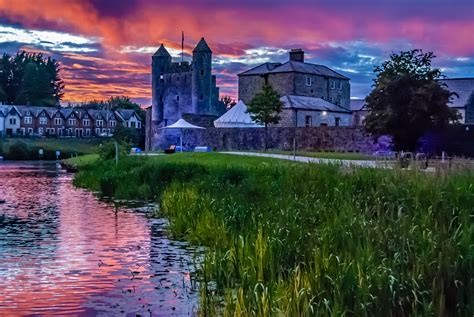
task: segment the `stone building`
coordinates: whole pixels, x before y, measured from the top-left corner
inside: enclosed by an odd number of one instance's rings
[[[216,85],[216,76],[212,74],[212,52],[203,37],[193,50],[192,62],[185,61],[173,62],[170,54],[162,44],[152,58],[152,102],[150,123],[147,127],[147,148],[153,149],[166,147],[177,139],[176,131],[159,129],[163,127],[170,125],[183,118],[195,124],[201,124],[205,121],[212,125],[212,121],[225,112],[225,106],[219,99],[219,89]]]
[[[270,85],[281,95],[284,104],[280,126],[296,126],[300,127],[322,125],[334,126],[343,125],[351,125],[350,98],[350,79],[336,72],[325,66],[304,62],[304,51],[300,49],[294,49],[289,52],[289,61],[282,63],[265,63],[239,74],[239,99],[248,104],[266,83]]]

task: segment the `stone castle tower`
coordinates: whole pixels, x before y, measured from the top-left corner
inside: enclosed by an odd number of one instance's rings
[[[188,62],[172,62],[172,57],[162,44],[152,58],[152,109],[151,122],[154,127],[162,127],[172,124],[181,118],[199,123],[200,117],[210,116],[219,116],[225,111],[225,107],[219,100],[219,89],[216,85],[216,76],[212,74],[212,52],[205,40],[202,38],[193,50],[193,56],[191,64]]]

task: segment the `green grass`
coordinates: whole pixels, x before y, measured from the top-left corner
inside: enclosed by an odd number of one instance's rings
[[[64,162],[72,166],[79,168],[92,164],[96,163],[99,159],[99,155],[97,154],[88,154],[84,155],[71,158],[64,160]]]
[[[3,151],[8,152],[10,146],[16,142],[21,142],[25,144],[29,147],[37,147],[42,148],[46,150],[52,150],[54,151],[59,150],[63,152],[75,152],[83,154],[89,154],[94,153],[94,147],[101,143],[106,141],[99,139],[94,138],[88,139],[73,139],[39,138],[2,138],[3,144]]]
[[[202,153],[190,154],[186,153],[166,156],[123,158],[117,167],[109,161],[88,165],[76,175],[75,184],[118,198],[155,200],[161,204],[156,215],[169,217],[169,232],[177,239],[183,239],[208,247],[199,273],[200,285],[200,315],[247,316],[471,316],[474,312],[474,263],[474,225],[472,220],[474,201],[474,175],[470,172],[454,172],[447,175],[430,174],[411,171],[364,169],[345,169],[330,165],[301,164],[271,159]]]

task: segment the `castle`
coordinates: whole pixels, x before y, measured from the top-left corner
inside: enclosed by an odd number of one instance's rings
[[[212,74],[212,52],[205,40],[202,38],[193,50],[192,64],[186,61],[179,62],[173,62],[170,54],[162,44],[152,58],[152,124],[160,126],[166,126],[172,124],[184,116],[187,115],[194,118],[205,115],[218,116],[225,112],[225,107],[219,100],[219,89],[216,85],[216,76]]]

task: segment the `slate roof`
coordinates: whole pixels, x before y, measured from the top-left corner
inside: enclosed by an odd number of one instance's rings
[[[159,48],[155,53],[154,56],[158,56],[171,57],[171,56],[162,43]]]
[[[129,120],[135,113],[135,111],[131,109],[118,109],[117,111],[121,117],[125,120]]]
[[[211,49],[210,48],[204,38],[202,37],[198,44],[196,46],[193,50],[193,52],[207,52],[212,53]]]
[[[350,107],[351,111],[357,111],[366,110],[362,108],[365,108],[365,100],[363,99],[350,99]]]
[[[446,84],[449,91],[454,92],[459,95],[459,97],[453,96],[452,103],[448,106],[455,108],[464,108],[468,102],[470,97],[474,92],[474,78],[455,78],[451,79],[446,79],[440,80],[441,83]]]
[[[287,95],[280,98],[280,99],[284,104],[283,108],[286,109],[292,108],[293,109],[308,110],[327,111],[332,112],[347,113],[351,113],[351,111],[332,103],[320,98],[301,96],[291,95]]]
[[[349,78],[342,75],[334,71],[327,67],[327,66],[309,63],[293,61],[288,61],[282,64],[276,63],[265,63],[242,73],[238,74],[240,76],[261,74],[274,73],[278,73],[295,72],[307,74],[312,74],[316,75],[325,76],[349,80]],[[267,69],[271,66],[276,66],[271,69]]]

